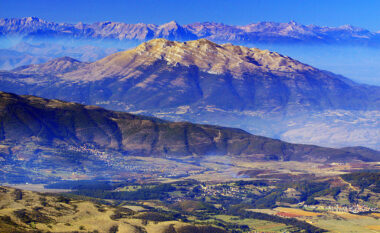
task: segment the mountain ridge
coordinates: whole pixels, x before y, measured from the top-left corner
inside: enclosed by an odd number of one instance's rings
[[[288,23],[261,22],[240,26],[229,25],[209,22],[181,25],[174,21],[160,25],[139,23],[133,24],[118,22],[98,22],[90,24],[79,23],[75,24],[49,22],[35,17],[27,17],[23,18],[4,18],[0,19],[0,34],[5,35],[21,35],[31,38],[43,36],[54,36],[80,38],[107,39],[146,41],[155,38],[163,38],[182,41],[204,38],[218,42],[243,42],[247,43],[262,42],[306,43],[346,43],[372,45],[378,44],[380,40],[379,33],[356,27],[345,25],[338,27],[331,27],[311,25],[302,25],[292,21]]]
[[[270,70],[272,72],[276,71],[286,73],[298,71],[315,71],[316,69],[285,56],[279,54],[275,52],[271,52],[254,48],[251,49],[243,46],[235,46],[231,44],[224,44],[220,45],[205,39],[184,42],[184,43],[162,39],[153,39],[138,46],[134,49],[123,51],[112,55],[93,63],[94,66],[98,65],[104,67],[112,65],[114,66],[111,73],[103,72],[102,78],[108,75],[124,76],[127,73],[131,73],[138,66],[147,66],[159,60],[167,61],[168,65],[179,66],[183,65],[187,67],[194,66],[200,67],[198,70],[212,74],[218,74],[229,73],[235,78],[242,78],[243,75],[252,71],[267,72]],[[94,74],[81,73],[81,79],[86,80],[88,75],[94,78]],[[75,70],[73,74],[67,74],[62,77],[76,76]],[[128,67],[132,62],[139,63],[131,68]],[[117,68],[127,68],[130,70],[124,71]],[[140,62],[136,57],[138,56],[142,57]],[[128,75],[123,78],[128,78]]]
[[[0,137],[3,145],[17,145],[29,142],[42,143],[46,145],[79,145],[89,143],[100,147],[124,151],[130,154],[136,154],[148,156],[161,156],[165,155],[182,156],[191,155],[204,156],[209,154],[239,156],[252,156],[257,159],[271,158],[276,160],[315,161],[345,161],[358,160],[376,161],[380,159],[378,151],[362,155],[359,149],[354,152],[343,150],[308,145],[292,144],[260,136],[252,135],[240,129],[229,128],[209,125],[199,125],[186,122],[169,122],[154,118],[141,116],[120,112],[114,112],[95,106],[88,106],[56,100],[50,100],[32,96],[20,96],[10,93],[0,92],[0,118],[1,126]]]

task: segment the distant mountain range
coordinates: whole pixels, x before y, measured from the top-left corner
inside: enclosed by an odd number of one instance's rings
[[[0,36],[20,36],[31,39],[35,38],[48,37],[89,39],[113,39],[120,40],[145,41],[157,38],[163,38],[171,40],[183,41],[199,39],[203,38],[217,42],[246,43],[304,43],[311,44],[315,43],[352,44],[379,45],[380,39],[380,34],[361,28],[346,25],[338,27],[328,27],[312,25],[301,25],[294,22],[285,23],[265,22],[254,23],[242,26],[236,26],[210,22],[181,25],[174,21],[161,25],[139,23],[137,24],[131,24],[115,22],[100,22],[89,24],[79,23],[75,24],[48,22],[36,17],[28,17],[26,18],[6,18],[0,19]]]
[[[352,161],[356,160],[371,161],[380,161],[380,152],[362,148],[333,149],[307,145],[291,144],[278,140],[252,135],[242,130],[215,126],[194,124],[185,122],[170,122],[148,117],[134,115],[126,113],[109,111],[95,106],[88,106],[56,100],[50,100],[32,96],[20,96],[0,91],[0,155],[1,161],[16,160],[21,157],[25,160],[30,160],[34,157],[33,153],[17,153],[23,145],[31,147],[31,143],[50,147],[77,146],[90,144],[102,149],[112,149],[130,154],[150,156],[181,156],[194,155],[198,156],[215,155],[248,156],[253,159],[270,160],[315,161],[319,162],[334,161]],[[42,151],[42,147],[36,149]]]
[[[28,94],[101,106],[114,110],[119,110],[158,116],[173,120],[186,120],[194,122],[223,125],[242,128],[251,132],[267,136],[289,139],[298,142],[317,143],[322,145],[337,146],[366,145],[375,148],[380,148],[380,140],[378,136],[380,112],[380,87],[358,84],[344,77],[315,68],[274,52],[229,44],[220,45],[204,39],[180,43],[163,39],[155,39],[144,43],[133,49],[117,53],[92,63],[86,63],[67,57],[56,59],[43,64],[19,67],[10,72],[0,72],[0,87],[4,91],[20,94]],[[341,122],[337,127],[336,122]]]

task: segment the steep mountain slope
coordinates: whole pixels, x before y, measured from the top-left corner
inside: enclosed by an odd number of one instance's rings
[[[78,38],[130,40],[144,41],[156,38],[163,38],[183,41],[204,38],[220,42],[248,43],[257,42],[304,43],[308,44],[321,43],[331,43],[335,44],[339,43],[375,45],[379,45],[380,39],[379,34],[368,30],[347,25],[336,27],[327,27],[312,25],[301,25],[294,22],[285,23],[265,22],[254,23],[242,26],[236,26],[210,22],[181,25],[173,21],[162,25],[146,24],[140,23],[136,24],[132,24],[113,22],[99,22],[91,24],[85,24],[81,23],[73,24],[48,22],[36,17],[0,19],[0,35],[5,36],[9,36],[20,35],[29,38],[51,37],[70,38]]]
[[[351,161],[356,159],[363,160],[380,160],[379,155],[362,156],[360,150],[353,152],[314,146],[291,144],[263,137],[252,135],[242,130],[208,125],[200,125],[183,122],[173,123],[157,119],[134,115],[126,113],[108,111],[98,107],[45,99],[32,96],[21,96],[0,92],[0,119],[1,127],[0,136],[2,144],[12,147],[30,142],[40,143],[51,146],[76,145],[91,144],[101,148],[108,148],[133,154],[146,155],[173,155],[177,156],[192,155],[206,155],[210,154],[238,156],[250,155],[257,159],[263,159],[267,158],[285,160],[310,161]],[[12,149],[4,154],[5,158],[12,155]]]
[[[228,44],[219,45],[203,39],[181,43],[160,39],[155,39],[140,45],[134,49],[114,54],[98,61],[88,64],[80,64],[76,61],[76,65],[64,70],[57,63],[60,59],[41,65],[17,68],[13,73],[2,73],[0,77],[3,90],[25,94],[30,94],[91,104],[102,104],[110,109],[137,111],[143,110],[151,112],[162,111],[175,111],[180,107],[192,112],[198,112],[210,107],[230,111],[256,111],[273,112],[333,109],[366,110],[380,109],[380,87],[359,85],[334,74],[319,70],[277,53]],[[55,74],[55,78],[37,77],[41,73]],[[58,80],[51,86],[51,79]]]

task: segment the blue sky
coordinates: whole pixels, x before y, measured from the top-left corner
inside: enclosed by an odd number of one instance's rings
[[[80,21],[84,22],[111,21],[134,23],[139,22],[161,24],[173,20],[183,24],[195,22],[213,21],[236,25],[242,25],[254,22],[264,21],[288,22],[293,20],[302,24],[312,24],[328,26],[337,26],[347,24],[366,28],[373,31],[380,31],[380,1],[374,0],[261,0],[195,0],[189,1],[179,0],[58,0],[0,0],[0,17],[17,17],[36,16],[51,21],[76,23]]]

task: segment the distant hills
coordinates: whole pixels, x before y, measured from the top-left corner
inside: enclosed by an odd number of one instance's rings
[[[379,45],[380,39],[380,34],[361,28],[346,25],[338,27],[329,27],[313,25],[301,25],[294,22],[285,23],[265,22],[254,23],[242,26],[228,25],[220,23],[209,22],[181,25],[174,21],[162,25],[146,24],[143,23],[131,24],[119,22],[100,22],[89,24],[80,23],[74,24],[49,22],[35,17],[28,17],[24,18],[4,18],[0,19],[0,36],[21,36],[27,38],[54,37],[67,38],[94,39],[109,39],[139,41],[145,41],[157,38],[163,38],[171,40],[184,41],[204,38],[217,42],[246,43],[303,43],[312,44],[317,43],[350,44]]]
[[[6,49],[0,49],[0,70],[10,70],[17,67],[25,65],[36,64],[43,63],[55,58],[60,57],[69,56],[84,62],[92,62],[102,58],[106,56],[117,52],[122,50],[112,48],[103,48],[89,44],[81,45],[65,45],[68,43],[52,43],[46,42],[30,43],[23,41],[11,46]]]
[[[249,156],[253,159],[275,160],[314,161],[324,162],[329,161],[352,161],[357,160],[376,161],[380,159],[379,152],[363,148],[332,149],[308,145],[292,144],[278,140],[252,135],[242,130],[217,126],[193,124],[185,122],[169,122],[158,119],[119,112],[110,111],[94,106],[88,106],[56,100],[50,100],[32,96],[20,96],[0,91],[0,122],[1,128],[0,135],[1,151],[0,149],[1,160],[5,161],[27,156],[28,160],[34,156],[33,154],[17,154],[17,147],[34,143],[45,147],[80,146],[86,144],[90,144],[103,149],[107,148],[132,154],[151,156],[184,156],[188,155],[203,156],[212,154],[216,155]],[[43,150],[41,146],[38,150]]]
[[[144,43],[133,49],[117,53],[92,63],[86,63],[67,57],[52,60],[46,63],[19,67],[9,72],[0,72],[0,86],[3,91],[41,96],[47,98],[53,98],[93,105],[98,105],[114,110],[119,110],[158,116],[173,120],[184,120],[203,123],[223,125],[246,129],[251,132],[272,137],[283,137],[298,142],[304,142],[335,146],[348,146],[361,145],[380,148],[379,138],[375,136],[379,128],[380,87],[358,84],[344,77],[309,66],[291,58],[274,52],[229,44],[217,44],[205,39],[183,42],[176,42],[163,39],[155,39]],[[342,123],[336,127],[337,120]]]

